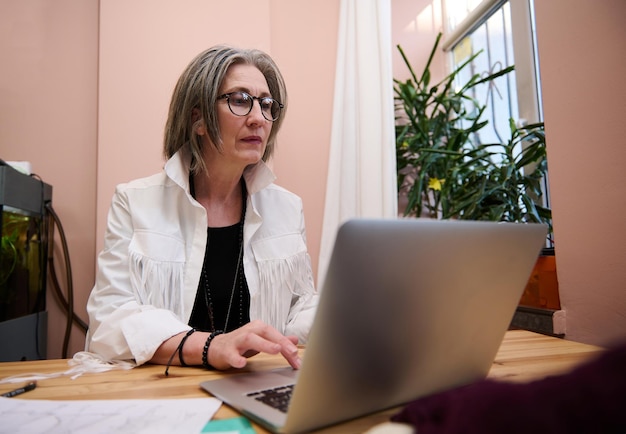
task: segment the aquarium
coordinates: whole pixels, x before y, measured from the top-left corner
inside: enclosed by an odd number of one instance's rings
[[[24,174],[5,164],[0,164],[0,216],[1,232],[0,255],[0,361],[35,359],[45,358],[47,326],[46,303],[46,290],[48,247],[48,216],[45,207],[51,203],[52,189],[49,185],[34,177]]]
[[[0,322],[16,318],[45,310],[45,260],[46,254],[44,242],[42,216],[30,216],[22,211],[8,207],[3,207],[1,216],[2,222],[2,227],[0,253]]]

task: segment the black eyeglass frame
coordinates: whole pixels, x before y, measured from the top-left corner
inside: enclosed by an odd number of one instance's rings
[[[254,104],[254,100],[257,100],[261,109],[261,113],[265,119],[271,122],[274,122],[280,118],[281,111],[284,107],[284,105],[278,101],[270,97],[261,97],[253,96],[243,91],[235,91],[227,93],[221,95],[217,98],[218,100],[225,99],[227,100],[227,104],[232,114],[236,116],[247,116],[252,110]],[[252,101],[247,112],[244,114],[239,114],[234,111],[230,104],[230,97],[235,94],[241,94],[245,99],[246,95]],[[278,104],[278,109],[276,118],[268,118],[263,108],[262,101],[269,101]]]

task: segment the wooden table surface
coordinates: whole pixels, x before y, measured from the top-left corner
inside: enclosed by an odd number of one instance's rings
[[[199,386],[200,382],[242,371],[233,370],[224,372],[208,371],[200,368],[172,366],[167,378],[164,374],[164,366],[144,365],[131,370],[114,370],[96,374],[85,374],[73,380],[67,376],[39,380],[36,389],[12,399],[37,399],[60,400],[176,398],[195,398],[209,396]],[[564,373],[603,350],[597,347],[520,330],[510,330],[506,334],[488,376],[495,379],[525,382],[551,375]],[[0,363],[0,378],[19,374],[63,372],[69,368],[67,359]],[[393,409],[366,416],[322,431],[330,433],[361,433],[373,426],[388,420],[399,409]],[[260,354],[250,359],[247,370],[260,370],[286,366],[286,362],[281,357]],[[238,416],[237,412],[223,404],[214,417],[220,419]],[[0,394],[19,387],[23,383],[13,384],[0,384]],[[257,432],[267,432],[257,425],[253,424]]]

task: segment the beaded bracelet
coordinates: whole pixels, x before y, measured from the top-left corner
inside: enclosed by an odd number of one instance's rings
[[[210,334],[205,343],[202,354],[202,364],[205,369],[214,369],[208,362],[208,353],[209,347],[213,339],[217,336],[224,333],[222,330],[215,330]]]

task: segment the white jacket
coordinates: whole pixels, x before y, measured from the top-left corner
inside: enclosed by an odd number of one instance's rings
[[[108,360],[133,360],[139,365],[150,360],[159,346],[170,337],[189,329],[188,323],[193,307],[202,267],[207,236],[206,211],[189,193],[188,171],[190,158],[184,147],[168,161],[161,173],[117,186],[110,208],[103,250],[98,257],[96,281],[88,301],[89,328],[86,339],[86,351],[96,353]],[[250,293],[250,320],[259,319],[273,326],[285,335],[295,335],[304,343],[307,339],[318,299],[314,286],[310,260],[307,251],[302,203],[299,197],[274,184],[274,173],[261,162],[246,169],[244,176],[248,192],[247,210],[244,223],[244,270]]]

